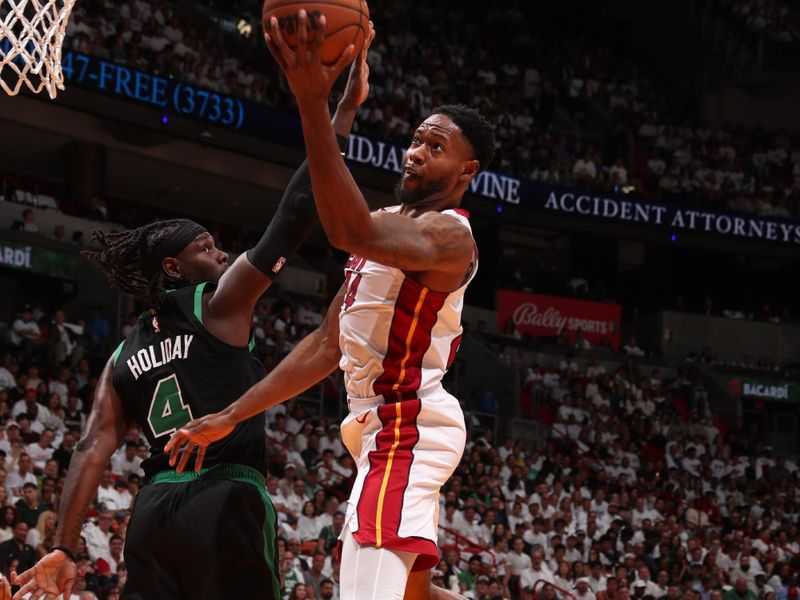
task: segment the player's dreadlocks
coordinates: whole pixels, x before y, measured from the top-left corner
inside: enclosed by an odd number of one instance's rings
[[[148,308],[160,309],[166,295],[166,290],[181,287],[189,283],[186,279],[172,277],[166,274],[161,266],[161,248],[182,229],[188,221],[181,219],[173,219],[153,223],[129,231],[108,233],[98,230],[92,233],[91,240],[100,246],[100,250],[85,250],[81,254],[95,264],[106,276],[113,287],[133,295]]]

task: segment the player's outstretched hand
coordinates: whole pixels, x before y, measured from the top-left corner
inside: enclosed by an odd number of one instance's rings
[[[291,49],[282,36],[277,20],[274,16],[270,22],[270,31],[264,34],[268,48],[286,76],[288,83],[300,106],[310,103],[327,103],[332,86],[345,67],[353,60],[355,48],[353,44],[349,45],[333,65],[327,66],[322,64],[320,54],[326,31],[326,20],[324,15],[320,17],[317,30],[313,40],[309,43],[309,22],[305,9],[298,12],[298,41],[296,50]]]
[[[375,37],[375,32],[372,21],[370,21],[365,43],[357,59],[351,65],[347,83],[345,89],[340,105],[344,104],[347,108],[356,109],[366,101],[369,91],[369,67],[367,61],[368,51]]]
[[[55,600],[61,593],[66,599],[70,596],[76,575],[76,566],[67,555],[59,550],[54,550],[45,556],[33,567],[18,575],[13,571],[11,575],[12,583],[22,586],[13,597],[13,600],[20,600],[29,593],[31,599]],[[2,600],[10,598],[10,588],[4,579]]]
[[[194,470],[199,471],[202,467],[207,447],[212,443],[225,437],[233,430],[236,424],[231,422],[224,414],[214,413],[192,421],[173,433],[170,440],[165,446],[164,451],[170,453],[170,465],[176,468],[176,472],[183,472],[190,457],[196,449],[197,453],[195,460]]]
[[[8,579],[1,575],[0,576],[0,600],[11,600],[12,598],[11,588]]]

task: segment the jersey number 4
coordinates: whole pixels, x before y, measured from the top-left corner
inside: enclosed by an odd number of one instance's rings
[[[171,434],[193,419],[191,408],[184,402],[176,374],[171,375],[159,381],[153,394],[148,413],[148,422],[155,437]]]
[[[348,278],[346,296],[345,294],[343,305],[345,310],[349,309],[354,302],[359,284],[363,276],[359,273],[357,273],[352,277],[352,281],[349,276]]]

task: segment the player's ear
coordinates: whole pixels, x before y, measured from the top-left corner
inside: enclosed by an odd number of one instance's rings
[[[463,163],[462,173],[460,176],[460,181],[469,183],[477,174],[480,168],[480,164],[478,160],[473,159]]]
[[[171,277],[176,278],[181,278],[181,272],[179,264],[176,258],[171,257],[167,257],[162,260],[162,268],[165,273]]]

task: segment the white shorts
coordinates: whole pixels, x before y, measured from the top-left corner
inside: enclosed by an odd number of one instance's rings
[[[413,568],[414,572],[434,567],[440,561],[437,544],[439,497],[440,489],[456,469],[465,447],[466,435],[463,413],[458,401],[440,387],[432,394],[417,399],[384,405],[382,397],[349,400],[350,413],[341,424],[341,438],[356,462],[358,473],[349,499],[345,525],[359,544],[419,554]]]

